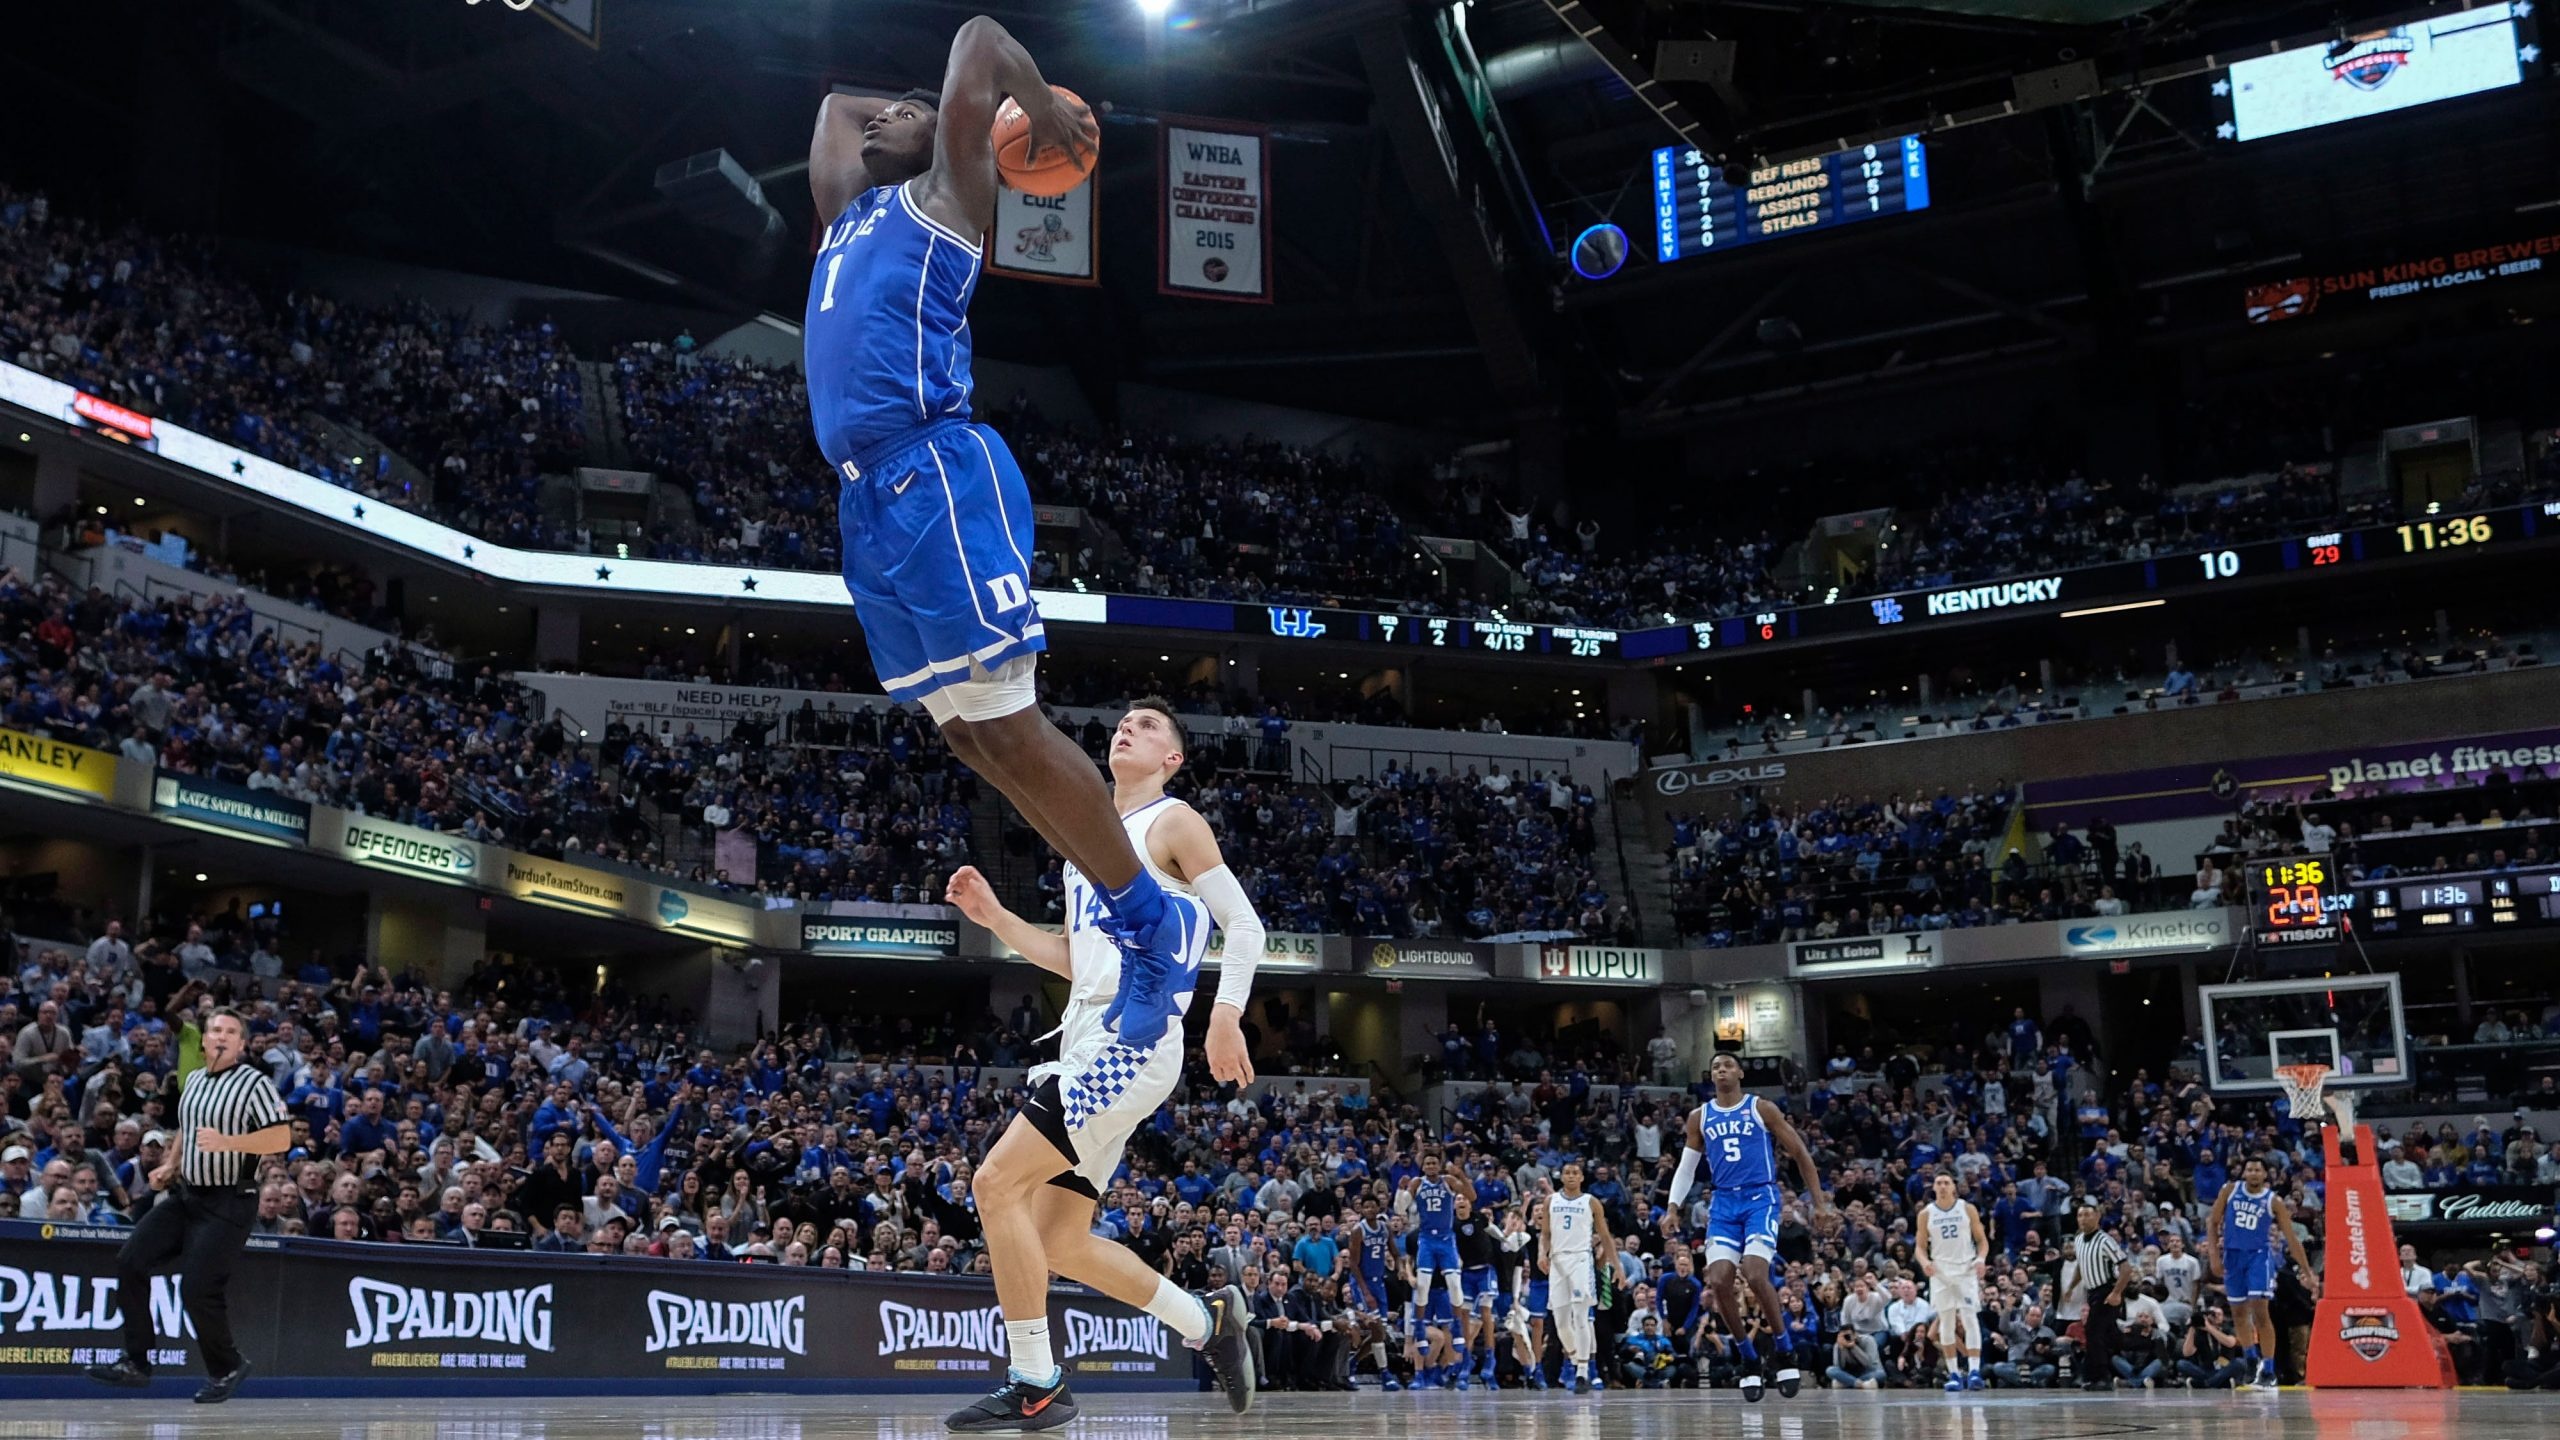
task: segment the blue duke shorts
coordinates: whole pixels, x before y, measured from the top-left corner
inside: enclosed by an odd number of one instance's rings
[[[844,575],[881,684],[892,698],[910,702],[1045,649],[1044,627],[1031,597],[1032,505],[1023,476],[1000,436],[984,425],[947,419],[888,437],[837,465]]]

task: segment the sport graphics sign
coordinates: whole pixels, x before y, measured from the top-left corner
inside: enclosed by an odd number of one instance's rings
[[[1538,978],[1543,981],[1646,986],[1661,984],[1664,976],[1664,952],[1656,949],[1549,942],[1538,946]]]
[[[516,1253],[485,1260],[458,1246],[365,1247],[360,1262],[332,1241],[256,1238],[232,1281],[232,1316],[241,1346],[263,1379],[288,1394],[295,1378],[343,1384],[355,1376],[390,1393],[429,1393],[462,1377],[592,1383],[571,1388],[610,1394],[640,1378],[656,1389],[725,1389],[756,1377],[861,1385],[896,1380],[969,1389],[1003,1369],[1008,1355],[1002,1317],[986,1280],[771,1267]],[[0,1377],[56,1375],[121,1353],[114,1263],[123,1232],[0,1220]],[[1068,1289],[1053,1308],[1061,1364],[1106,1384],[1192,1386],[1192,1358],[1153,1317],[1095,1294]],[[196,1362],[178,1276],[156,1278],[148,1300],[162,1341],[153,1365],[179,1370]]]
[[[1269,273],[1268,136],[1259,129],[1215,121],[1216,127],[1168,118],[1162,125],[1159,174],[1162,209],[1159,222],[1160,290],[1166,294],[1268,303],[1272,298]]]
[[[804,915],[801,920],[801,949],[815,955],[867,956],[940,956],[957,953],[960,931],[957,922],[907,919],[880,920],[840,916]]]
[[[159,770],[154,775],[152,807],[153,813],[180,823],[201,825],[298,844],[306,843],[310,835],[312,809],[302,802],[275,791],[263,792],[191,775]]]

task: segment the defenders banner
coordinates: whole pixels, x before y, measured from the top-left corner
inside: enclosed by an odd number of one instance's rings
[[[1000,1378],[1007,1361],[1005,1331],[989,1282],[776,1266],[514,1253],[487,1260],[454,1246],[257,1239],[239,1265],[231,1291],[234,1328],[262,1383],[363,1378],[390,1383],[590,1379],[601,1394],[625,1385],[708,1390],[896,1382],[976,1394]],[[62,1376],[120,1353],[121,1302],[113,1274],[120,1229],[0,1222],[0,1388],[15,1388],[38,1376]],[[1097,1295],[1059,1289],[1050,1298],[1059,1361],[1079,1383],[1190,1387],[1193,1356],[1157,1319]],[[155,1369],[181,1375],[198,1361],[179,1276],[154,1280]]]

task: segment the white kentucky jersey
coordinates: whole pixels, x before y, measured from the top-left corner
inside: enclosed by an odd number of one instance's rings
[[[1974,1242],[1971,1217],[1961,1199],[1951,1208],[1941,1208],[1933,1200],[1922,1207],[1924,1241],[1927,1247],[1927,1256],[1942,1274],[1970,1274],[1982,1261]]]
[[[1569,1197],[1560,1192],[1551,1196],[1548,1203],[1555,1248],[1550,1263],[1587,1263],[1593,1258],[1596,1233],[1592,1196],[1588,1193]]]
[[[1108,914],[1101,891],[1071,863],[1064,867],[1066,928],[1071,974],[1070,999],[1059,1029],[1062,1060],[1106,1036],[1101,1019],[1116,997],[1120,982],[1122,955],[1117,945],[1098,927]],[[1148,850],[1148,835],[1156,821],[1183,804],[1169,797],[1160,797],[1122,817],[1132,847],[1164,891],[1169,904],[1191,905],[1198,913],[1186,953],[1179,955],[1171,987],[1175,1016],[1188,1013],[1213,928],[1206,904],[1193,889],[1155,865]],[[1183,1031],[1177,1018],[1162,1043],[1180,1046]]]

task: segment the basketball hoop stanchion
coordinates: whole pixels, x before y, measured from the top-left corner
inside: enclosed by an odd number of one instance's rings
[[[2278,1066],[2274,1073],[2288,1100],[2292,1117],[2318,1125],[2324,1109],[2336,1123],[2322,1126],[2326,1162],[2325,1239],[2322,1286],[2305,1370],[2314,1388],[2454,1388],[2457,1379],[2448,1346],[2406,1292],[2370,1129],[2357,1125],[2353,1092],[2325,1087],[2332,1068],[2322,1063]]]

